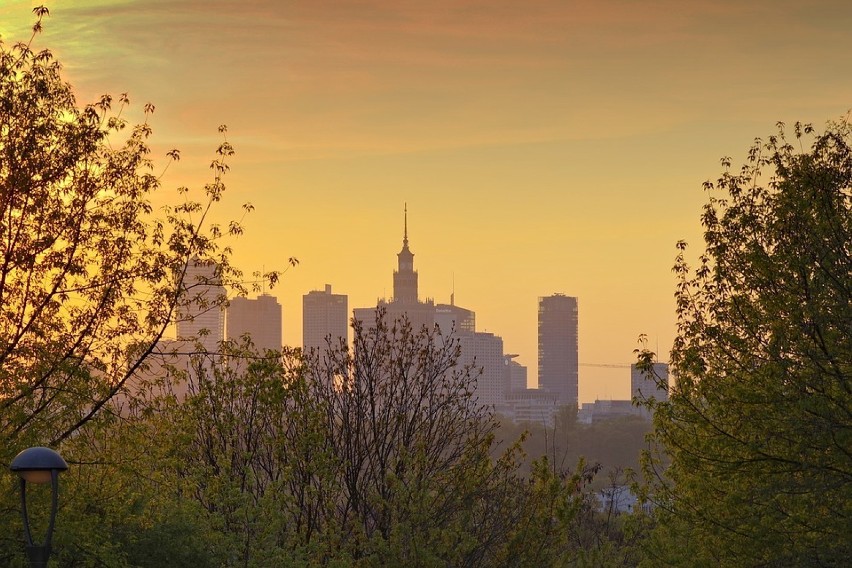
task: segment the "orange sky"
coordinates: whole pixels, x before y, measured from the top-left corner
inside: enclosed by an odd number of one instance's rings
[[[506,351],[517,353],[536,381],[536,298],[558,292],[580,297],[580,363],[629,363],[640,332],[665,354],[674,338],[673,278],[670,270],[678,238],[690,241],[693,255],[700,246],[701,182],[719,174],[718,158],[729,154],[739,163],[754,137],[772,134],[776,121],[824,123],[852,107],[852,3],[844,1],[632,1],[510,0],[356,1],[78,0],[47,2],[51,15],[37,44],[55,51],[83,103],[106,93],[129,92],[137,118],[145,101],[154,103],[155,151],[181,148],[183,159],[169,170],[161,197],[167,201],[182,183],[200,190],[223,122],[236,149],[220,219],[239,216],[239,205],[250,200],[257,210],[246,219],[247,234],[234,244],[236,263],[246,271],[285,267],[289,255],[301,260],[274,292],[284,307],[285,342],[301,343],[301,295],[329,283],[350,297],[350,307],[366,306],[392,293],[391,275],[401,243],[403,202],[408,202],[410,239],[423,296],[447,303],[455,281],[456,303],[476,311],[478,328],[503,336]],[[580,401],[630,396],[628,370],[580,367]],[[35,2],[0,0],[0,33],[6,42],[27,39]]]

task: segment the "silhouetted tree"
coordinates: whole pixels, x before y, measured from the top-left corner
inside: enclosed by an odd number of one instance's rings
[[[4,441],[3,457],[33,443],[54,445],[67,438],[98,414],[141,364],[176,315],[175,307],[190,284],[182,280],[190,258],[213,261],[223,282],[233,273],[226,254],[216,250],[217,227],[202,231],[209,207],[222,197],[226,158],[232,154],[231,145],[223,141],[212,164],[214,178],[206,187],[203,203],[188,198],[157,218],[149,200],[161,181],[154,173],[147,142],[152,130],[147,121],[129,128],[121,114],[129,102],[126,94],[118,98],[118,111],[113,111],[113,98],[105,95],[96,103],[78,107],[70,86],[61,79],[60,66],[49,51],[33,51],[32,41],[9,46],[0,42],[0,315],[0,434]],[[47,10],[37,7],[36,33]],[[145,105],[146,118],[154,109]],[[235,223],[230,232],[241,231]]]
[[[578,515],[590,512],[590,495],[584,490],[597,468],[580,468],[573,474],[553,467],[546,461],[535,464],[530,476],[519,476],[519,445],[515,445],[496,458],[491,457],[495,422],[489,410],[474,402],[471,369],[458,366],[458,341],[425,328],[415,332],[405,320],[388,325],[381,312],[372,326],[355,325],[354,350],[342,344],[312,353],[303,361],[293,352],[256,354],[249,345],[226,342],[216,355],[196,355],[189,377],[190,389],[185,402],[166,395],[158,411],[138,418],[143,429],[172,429],[173,458],[159,461],[174,469],[167,487],[179,502],[188,496],[205,510],[203,522],[180,526],[210,540],[211,556],[226,566],[292,565],[297,566],[385,566],[390,565],[515,566],[564,564],[583,555],[577,548]]]
[[[160,176],[154,174],[149,145],[151,104],[145,106],[145,121],[132,127],[122,115],[130,100],[123,94],[114,102],[108,94],[92,105],[78,106],[71,87],[62,78],[60,65],[48,50],[36,51],[32,45],[48,10],[35,8],[36,22],[29,42],[9,45],[0,41],[0,441],[0,464],[7,464],[16,453],[27,446],[68,444],[63,453],[71,465],[83,458],[75,453],[90,438],[109,456],[104,428],[111,423],[109,402],[144,363],[167,327],[175,321],[181,304],[191,302],[194,283],[183,277],[190,260],[215,263],[218,279],[226,284],[238,275],[228,262],[228,250],[218,248],[218,236],[242,231],[237,222],[224,229],[206,225],[208,210],[222,197],[226,160],[233,152],[227,140],[222,142],[211,165],[213,176],[199,201],[181,187],[179,205],[155,212],[150,200],[160,185]],[[21,555],[16,495],[6,491],[0,510],[0,563],[8,564]],[[100,469],[92,465],[79,476],[95,475]],[[62,535],[57,534],[57,555],[62,556]],[[104,504],[102,517],[114,508]],[[170,160],[178,159],[178,151],[171,151]],[[94,543],[105,544],[89,531]],[[99,555],[88,556],[93,564]]]
[[[490,412],[474,400],[475,378],[470,368],[457,366],[460,351],[457,339],[425,328],[415,331],[406,319],[389,324],[380,310],[369,326],[354,322],[354,349],[343,347],[315,353],[306,364],[306,378],[325,412],[324,427],[334,456],[340,461],[337,483],[343,489],[330,514],[349,540],[359,538],[387,541],[402,539],[399,550],[408,549],[415,559],[424,534],[452,525],[461,513],[475,510],[477,501],[489,491],[492,468],[488,452],[496,424]]]
[[[765,141],[757,139],[740,171],[730,171],[730,159],[723,159],[724,172],[717,182],[704,184],[711,196],[702,216],[706,245],[696,272],[689,271],[681,251],[676,262],[678,333],[670,359],[676,379],[670,402],[656,404],[654,438],[664,446],[669,468],[657,458],[649,462],[649,471],[656,479],[651,489],[659,521],[650,566],[664,563],[688,566],[846,566],[852,553],[852,365],[852,134],[847,118],[818,134],[809,126],[795,125],[795,139],[788,140],[783,126]],[[639,358],[648,366],[654,355],[643,351]],[[810,149],[801,146],[813,134]]]

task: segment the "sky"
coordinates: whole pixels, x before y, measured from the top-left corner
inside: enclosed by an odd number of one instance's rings
[[[629,369],[594,366],[630,364],[639,334],[648,334],[648,346],[666,360],[676,332],[673,265],[677,240],[686,239],[692,259],[703,248],[699,215],[706,198],[701,183],[718,176],[723,155],[741,164],[754,138],[773,135],[777,121],[823,124],[852,109],[852,3],[845,0],[588,1],[570,0],[351,0],[78,0],[37,2],[0,0],[0,37],[5,43],[29,39],[33,7],[44,2],[51,12],[34,46],[53,50],[82,104],[127,91],[131,101],[128,117],[139,122],[145,102],[153,103],[154,157],[179,147],[183,158],[168,169],[159,198],[168,203],[182,184],[201,191],[224,123],[235,151],[216,221],[242,217],[240,206],[249,201],[256,210],[243,220],[247,233],[232,243],[235,263],[246,272],[286,268],[289,256],[300,259],[272,292],[283,306],[285,344],[301,345],[301,295],[330,283],[335,293],[348,294],[350,308],[374,305],[377,298],[392,296],[392,275],[402,243],[403,209],[407,202],[409,237],[422,296],[446,304],[454,290],[456,304],[476,311],[477,329],[502,336],[506,353],[517,353],[534,385],[537,377],[537,303],[540,296],[562,293],[579,298],[580,401],[629,398]]]

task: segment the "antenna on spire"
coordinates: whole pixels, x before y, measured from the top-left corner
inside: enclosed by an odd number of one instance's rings
[[[408,246],[407,225],[407,202],[405,202],[404,207],[404,238],[403,242],[404,246]]]
[[[451,305],[454,306],[455,291],[454,272],[452,274],[452,288],[450,298]]]

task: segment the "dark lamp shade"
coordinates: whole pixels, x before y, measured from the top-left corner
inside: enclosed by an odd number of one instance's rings
[[[13,460],[10,466],[10,470],[18,475],[25,480],[32,483],[49,483],[51,480],[51,472],[55,470],[58,472],[63,471],[68,469],[68,465],[60,455],[55,451],[49,448],[43,447],[31,447],[20,452]]]

